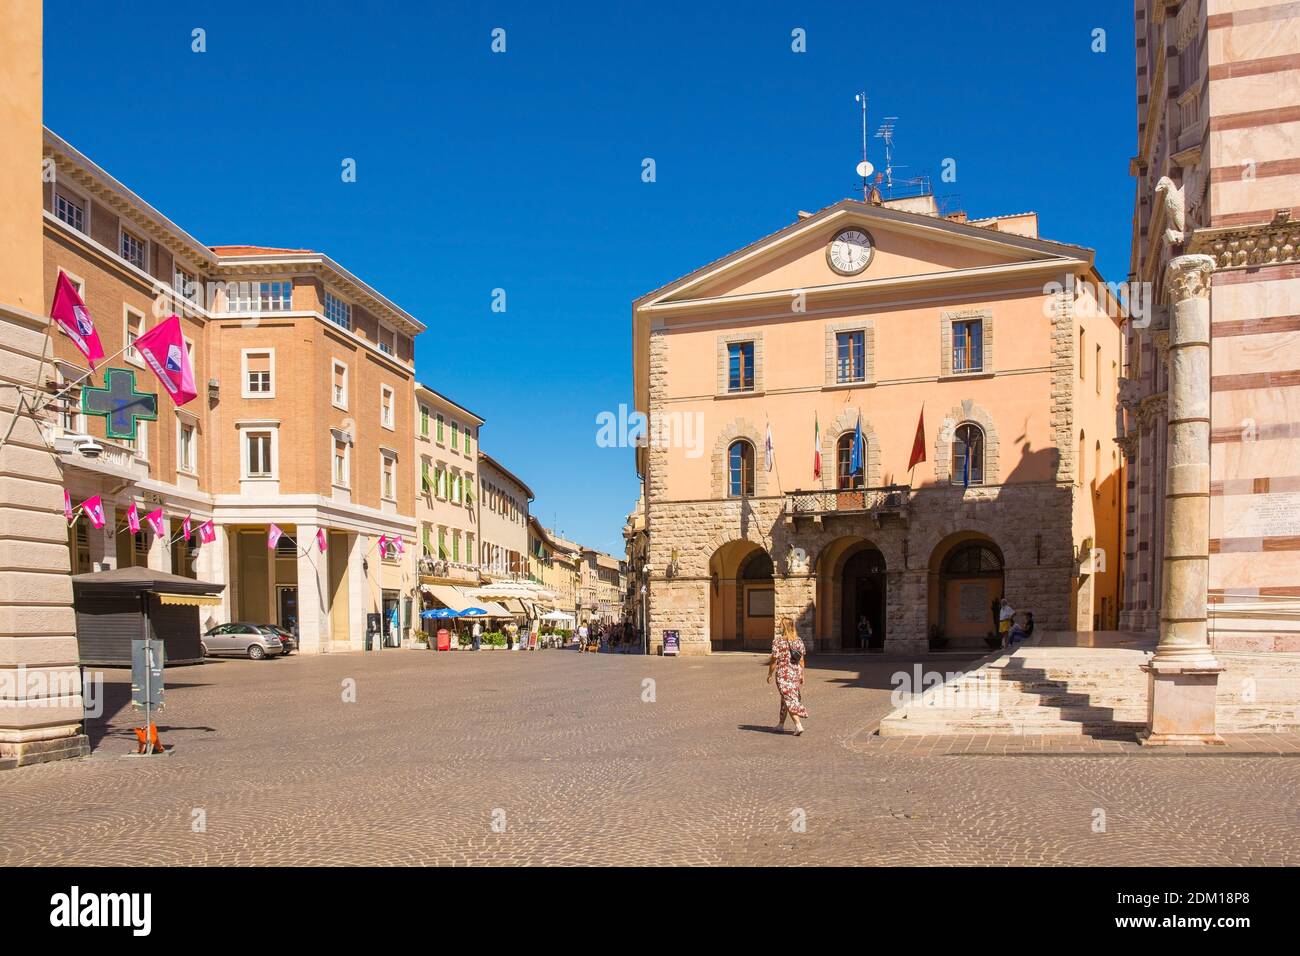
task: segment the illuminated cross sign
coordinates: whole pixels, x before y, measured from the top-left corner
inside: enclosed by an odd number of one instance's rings
[[[110,368],[105,371],[105,384],[104,388],[92,387],[82,387],[82,411],[86,414],[106,417],[106,437],[135,441],[139,420],[157,421],[158,398],[156,393],[144,393],[136,391],[135,371],[117,368]]]

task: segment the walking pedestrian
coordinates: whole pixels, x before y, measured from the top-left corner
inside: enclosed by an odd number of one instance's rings
[[[779,721],[776,727],[777,733],[783,733],[787,716],[793,717],[795,736],[801,735],[804,730],[799,718],[808,716],[808,712],[801,699],[801,693],[806,655],[805,646],[797,635],[793,620],[787,617],[781,621],[781,635],[774,639],[769,663],[768,684],[775,679],[781,700]]]
[[[1012,622],[1016,613],[1005,596],[1000,599],[1000,607],[998,617],[998,622],[999,634],[1002,644],[1005,645],[1009,639]]]
[[[472,628],[472,649],[479,652],[481,644],[482,626],[480,621],[475,621]]]

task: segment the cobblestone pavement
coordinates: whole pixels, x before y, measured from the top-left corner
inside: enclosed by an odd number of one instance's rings
[[[170,755],[134,759],[128,674],[109,670],[107,716],[92,726],[92,757],[0,773],[0,865],[77,864],[1281,864],[1300,864],[1300,760],[1282,755],[1082,754],[949,755],[944,749],[902,751],[868,734],[890,707],[890,675],[909,664],[850,657],[813,657],[805,695],[812,714],[803,737],[773,734],[778,697],[764,682],[763,658],[749,654],[673,659],[549,652],[391,653],[223,662],[171,670],[161,733]],[[347,680],[355,680],[355,703],[343,701]]]

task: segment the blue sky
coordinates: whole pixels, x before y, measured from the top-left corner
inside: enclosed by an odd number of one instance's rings
[[[621,552],[620,527],[638,492],[630,450],[596,447],[596,415],[631,401],[630,304],[635,297],[793,221],[797,209],[817,209],[854,193],[861,132],[855,92],[868,90],[872,129],[886,115],[897,115],[895,162],[902,175],[930,175],[939,198],[976,216],[1036,209],[1043,236],[1094,247],[1105,278],[1125,278],[1133,188],[1126,165],[1135,148],[1132,6],[1117,0],[1086,4],[913,2],[889,5],[665,2],[638,4],[439,4],[384,2],[138,2],[111,10],[101,2],[46,0],[45,123],[202,241],[308,247],[326,252],[428,325],[416,348],[419,377],[487,418],[481,445],[532,485],[541,520],[592,546]],[[956,159],[956,183],[938,181],[943,159]],[[191,52],[191,30],[206,29],[207,53]],[[491,53],[491,30],[506,29],[506,53]],[[791,52],[793,29],[806,30],[807,53]],[[495,287],[506,289],[506,313],[490,310]],[[357,162],[357,182],[341,182],[341,162]],[[656,160],[656,182],[640,181],[645,157]],[[1105,29],[1106,53],[1092,52],[1095,29]],[[884,165],[877,139],[871,161]]]

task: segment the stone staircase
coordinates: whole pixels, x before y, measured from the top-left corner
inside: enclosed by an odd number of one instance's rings
[[[1067,646],[1061,641],[1037,644],[995,654],[963,674],[929,690],[887,715],[880,724],[881,736],[944,735],[1076,735],[1130,739],[1146,726],[1147,676],[1139,667],[1152,655],[1154,638],[1117,634],[1100,646]],[[1225,654],[1220,657],[1227,669],[1219,681],[1219,729],[1222,734],[1300,728],[1300,654]]]

